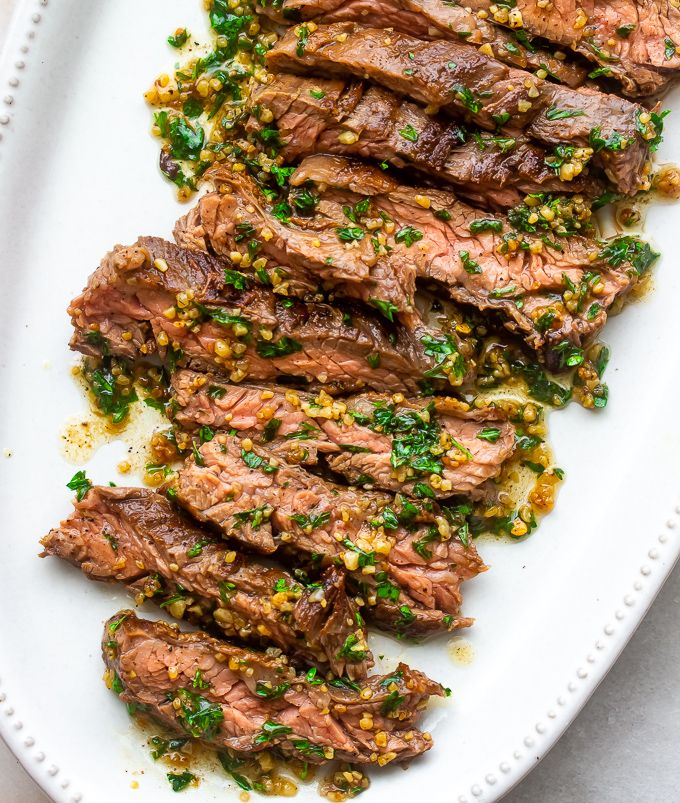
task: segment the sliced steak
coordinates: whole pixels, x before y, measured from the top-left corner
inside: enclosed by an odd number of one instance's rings
[[[293,381],[327,385],[331,388],[417,391],[422,377],[439,372],[440,360],[428,355],[418,337],[401,327],[393,327],[378,316],[349,305],[343,311],[324,303],[307,304],[275,293],[259,284],[239,290],[225,282],[224,265],[217,259],[200,251],[184,249],[158,238],[145,237],[128,247],[118,246],[106,256],[89,281],[86,290],[68,306],[75,331],[70,347],[87,354],[108,353],[134,359],[159,358],[171,367],[179,364],[221,372],[237,382],[243,379]]]
[[[470,361],[471,349],[452,327],[422,317],[415,304],[415,278],[413,261],[399,249],[390,252],[380,246],[380,232],[374,237],[364,236],[364,230],[356,226],[358,210],[352,211],[343,193],[336,198],[329,191],[317,202],[315,216],[291,214],[297,197],[310,195],[303,189],[289,194],[290,218],[283,223],[276,214],[281,202],[274,203],[264,197],[256,183],[248,177],[217,169],[210,174],[219,191],[203,196],[195,208],[176,225],[175,238],[184,247],[206,251],[228,261],[249,250],[254,242],[262,256],[254,276],[251,267],[233,274],[241,284],[252,284],[265,271],[278,296],[301,296],[315,309],[325,292],[330,302],[340,297],[358,299],[375,308],[391,323],[398,318],[408,331],[397,329],[386,334],[391,344],[399,349],[405,348],[414,370],[422,372],[414,380],[418,385],[424,379],[451,386],[459,386],[472,380],[475,365]],[[354,176],[377,192],[392,186],[393,180],[376,171],[367,171],[364,177]],[[341,323],[354,329],[354,310],[347,307]],[[370,214],[370,199],[363,198],[356,201],[365,207],[361,215]],[[377,358],[373,352],[364,356],[370,368]],[[244,226],[248,231],[249,243],[243,243]],[[436,343],[439,354],[435,353],[430,343]],[[376,368],[384,368],[381,356]],[[347,389],[351,380],[346,379],[342,385]],[[383,222],[379,217],[373,222],[381,226]],[[243,258],[237,265],[244,268]],[[367,323],[375,318],[368,314]]]
[[[315,588],[304,588],[286,571],[265,567],[237,552],[191,522],[162,495],[145,488],[93,487],[81,501],[74,503],[74,513],[42,539],[43,556],[55,555],[79,567],[92,580],[126,583],[141,599],[153,599],[172,614],[200,624],[216,626],[228,636],[261,643],[269,640],[294,658],[351,677],[364,677],[374,661],[366,644],[366,634],[353,601],[345,594],[343,573],[333,566]],[[353,651],[343,649],[348,639],[356,646]]]
[[[498,474],[502,465],[514,450],[514,428],[500,411],[493,408],[475,410],[453,398],[411,399],[370,394],[335,400],[323,391],[317,395],[303,393],[276,386],[237,386],[221,383],[213,377],[181,369],[172,378],[175,401],[179,407],[174,419],[184,428],[195,429],[206,424],[212,428],[236,430],[242,437],[249,437],[289,463],[316,464],[318,452],[324,455],[329,466],[354,484],[413,494],[416,487],[436,477],[432,490],[436,496],[445,498],[458,493],[474,496],[483,493],[483,484]]]
[[[330,563],[346,564],[351,584],[361,595],[366,607],[362,611],[373,618],[373,608],[381,609],[382,621],[399,633],[416,633],[434,629],[449,629],[470,624],[470,620],[457,619],[461,602],[460,583],[485,569],[468,536],[463,520],[452,527],[443,515],[428,512],[425,505],[377,492],[336,485],[274,457],[264,447],[246,445],[237,437],[219,434],[187,459],[176,483],[177,499],[194,517],[217,528],[226,538],[245,538],[248,543],[255,546],[243,526],[254,522],[272,536],[278,552],[301,556],[316,568]]]
[[[431,696],[445,696],[443,687],[402,663],[388,676],[375,675],[362,684],[367,692],[295,673],[284,659],[238,648],[201,632],[181,633],[176,626],[139,619],[130,610],[119,612],[105,624],[102,641],[102,655],[107,668],[106,682],[123,702],[137,706],[167,727],[170,732],[189,736],[213,748],[252,753],[272,748],[286,756],[317,764],[335,758],[356,763],[403,763],[428,750],[432,743],[430,735],[417,729],[419,714]]]
[[[569,48],[599,65],[598,75],[614,78],[621,82],[624,92],[633,96],[654,94],[663,88],[680,68],[680,60],[675,45],[680,42],[680,9],[666,0],[591,0],[577,4],[563,0],[554,0],[545,8],[540,8],[531,0],[517,0],[512,14],[499,8],[488,17],[501,24],[508,25],[520,19],[523,30],[530,35],[543,37],[564,47]],[[493,3],[488,0],[472,0],[469,5],[473,11],[488,12]]]
[[[625,193],[634,193],[643,184],[643,169],[649,153],[649,143],[657,134],[653,120],[642,125],[643,108],[629,101],[593,90],[576,90],[556,85],[500,63],[466,44],[450,41],[424,41],[406,34],[362,27],[349,23],[336,23],[311,32],[303,25],[289,30],[267,54],[268,64],[271,70],[304,73],[321,70],[328,76],[355,76],[368,79],[435,109],[439,109],[491,131],[501,130],[509,134],[521,129],[530,138],[550,146],[562,145],[585,148],[596,145],[593,161],[601,167],[618,190]]]
[[[543,351],[547,362],[558,370],[564,350],[579,347],[600,330],[606,321],[608,308],[635,283],[639,275],[623,248],[621,259],[606,260],[611,248],[600,250],[602,244],[575,234],[546,240],[544,233],[552,235],[552,228],[533,207],[516,210],[507,218],[497,215],[491,218],[457,200],[452,194],[441,190],[406,187],[393,181],[390,190],[372,196],[373,207],[393,221],[396,231],[386,239],[390,257],[395,254],[413,261],[413,272],[418,278],[439,281],[455,301],[482,309],[495,309],[501,314],[508,329],[520,333],[532,348]],[[388,177],[379,170],[343,157],[318,155],[306,158],[290,178],[292,186],[313,186],[337,194],[343,191],[345,205],[352,205],[366,195],[357,195],[357,188],[362,186],[364,194],[372,191],[370,179],[362,178],[374,171],[386,183]],[[533,235],[526,233],[530,219],[539,224]],[[553,215],[559,208],[559,200],[544,214]]]
[[[543,69],[558,81],[573,87],[579,86],[586,78],[587,71],[580,65],[556,58],[549,50],[534,46],[526,37],[506,31],[470,12],[469,8],[441,0],[284,0],[279,10],[263,2],[264,13],[280,21],[295,22],[312,19],[319,23],[354,22],[371,27],[395,30],[425,39],[445,39],[460,41],[462,37],[471,45],[489,45],[500,61],[524,69],[536,70]]]
[[[398,168],[407,167],[451,183],[459,194],[488,208],[504,208],[519,204],[525,194],[539,192],[582,193],[595,198],[604,188],[602,182],[583,172],[569,181],[561,180],[556,170],[545,163],[551,159],[549,153],[520,134],[513,138],[489,136],[468,137],[464,129],[442,118],[428,114],[418,105],[404,100],[388,90],[363,83],[300,77],[288,74],[278,74],[273,81],[254,90],[249,101],[253,110],[248,126],[253,131],[263,129],[256,116],[264,109],[273,113],[283,147],[280,153],[288,163],[316,152],[359,156],[388,162]]]
[[[384,300],[397,307],[397,311],[408,320],[414,315],[415,278],[408,263],[402,264],[396,259],[387,260],[375,250],[369,238],[360,241],[351,239],[352,225],[341,206],[328,201],[316,206],[314,216],[296,214],[294,198],[287,206],[291,213],[286,221],[276,215],[278,203],[268,202],[255,182],[247,176],[219,168],[208,175],[220,189],[220,193],[212,193],[203,197],[192,211],[178,222],[175,231],[175,239],[182,246],[200,248],[226,259],[243,250],[251,242],[257,243],[258,251],[279,294],[315,296],[321,288],[334,290],[344,296],[369,302],[375,286],[379,281]]]

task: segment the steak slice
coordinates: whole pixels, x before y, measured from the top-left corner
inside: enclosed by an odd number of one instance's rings
[[[431,748],[431,737],[417,729],[418,716],[430,696],[445,696],[443,687],[402,663],[388,676],[375,675],[362,683],[366,693],[297,673],[284,660],[221,642],[201,632],[181,633],[176,625],[138,619],[132,611],[122,610],[105,623],[101,650],[108,671],[104,679],[123,702],[138,706],[174,733],[186,735],[216,749],[252,753],[272,748],[288,757],[319,764],[334,758],[357,763],[404,763]]]
[[[603,183],[583,172],[569,181],[561,180],[556,170],[545,164],[550,154],[520,134],[513,138],[483,137],[468,138],[464,129],[444,119],[427,114],[418,104],[411,103],[384,89],[358,82],[305,78],[288,74],[279,74],[268,84],[257,87],[251,95],[250,104],[253,110],[248,126],[253,132],[263,128],[256,115],[265,108],[273,113],[283,146],[280,153],[288,163],[314,153],[329,153],[362,157],[385,161],[398,168],[411,168],[454,185],[457,193],[486,208],[502,208],[517,205],[527,193],[546,192],[579,193],[594,197],[604,190]]]
[[[591,0],[577,5],[566,0],[555,0],[545,8],[540,8],[531,0],[518,0],[514,7],[521,15],[523,29],[530,35],[543,37],[564,47],[569,48],[599,65],[602,76],[614,78],[621,82],[624,92],[632,96],[649,95],[659,92],[674,76],[680,65],[680,58],[675,50],[675,45],[680,42],[680,10],[667,0]],[[493,3],[488,0],[472,0],[468,6],[474,11],[488,12]],[[502,24],[510,24],[510,15],[497,10],[491,17]]]
[[[272,536],[278,552],[305,558],[314,567],[345,563],[352,588],[360,593],[366,606],[362,612],[400,634],[470,625],[470,620],[457,618],[461,602],[460,584],[485,568],[469,538],[463,519],[452,517],[453,527],[443,514],[427,512],[425,505],[381,493],[335,485],[295,465],[278,460],[262,447],[243,443],[239,438],[220,433],[186,460],[176,482],[177,499],[195,518],[217,528],[227,538],[243,539],[251,546],[257,546],[242,525],[254,523]],[[428,499],[427,507],[435,508]]]
[[[174,615],[202,624],[216,626],[228,636],[261,643],[268,640],[302,662],[354,678],[364,677],[373,662],[354,602],[345,594],[343,573],[333,566],[315,588],[304,588],[285,570],[262,566],[256,561],[239,554],[210,533],[195,526],[162,495],[145,488],[93,487],[82,500],[74,503],[74,513],[42,539],[43,556],[55,555],[80,568],[92,580],[124,583],[134,591],[140,600],[151,598]],[[343,649],[348,639],[356,647],[352,650]]]
[[[274,386],[237,386],[221,383],[213,377],[181,369],[172,378],[174,399],[179,407],[174,418],[183,428],[194,429],[206,425],[214,429],[236,430],[241,437],[249,437],[289,463],[316,464],[318,452],[324,455],[329,466],[353,483],[412,495],[416,486],[437,476],[436,485],[431,487],[435,496],[446,498],[454,494],[478,496],[484,492],[483,484],[498,474],[503,463],[513,453],[515,430],[500,410],[493,408],[475,410],[465,403],[449,397],[410,399],[373,394],[334,399],[324,392],[316,395]],[[449,448],[442,452],[442,443]]]
[[[592,157],[619,191],[631,194],[643,185],[643,170],[649,154],[649,141],[657,136],[654,121],[642,124],[646,110],[627,100],[593,90],[576,90],[556,85],[500,63],[467,44],[450,41],[424,41],[406,34],[361,27],[348,22],[319,27],[304,36],[304,47],[300,45],[299,33],[304,26],[290,29],[266,55],[271,70],[304,73],[321,70],[328,76],[355,76],[368,79],[435,109],[439,109],[487,130],[511,133],[521,130],[530,138],[547,145],[591,148],[595,141],[591,132],[596,132],[598,145]]]
[[[542,352],[553,370],[564,366],[562,356],[567,348],[579,347],[598,332],[606,322],[608,308],[637,281],[638,273],[623,254],[622,259],[606,260],[611,248],[599,250],[603,244],[575,234],[557,238],[554,247],[549,237],[546,245],[540,229],[532,236],[521,232],[533,215],[540,222],[539,210],[525,207],[506,218],[497,214],[491,218],[459,201],[451,193],[435,189],[406,187],[393,181],[389,190],[372,196],[373,206],[395,223],[395,234],[386,240],[390,258],[394,254],[413,260],[413,272],[417,277],[442,283],[455,301],[482,309],[494,309],[500,313],[507,328],[522,335],[531,347]],[[372,191],[370,178],[364,179],[369,173],[379,173],[384,185],[388,177],[381,171],[345,157],[317,155],[306,158],[290,178],[292,186],[312,186],[336,193],[343,192],[345,205],[355,204],[361,196],[356,194],[359,186],[365,194]],[[542,230],[552,232],[549,225]]]
[[[351,236],[351,223],[341,206],[327,202],[316,206],[314,217],[295,213],[295,202],[289,205],[291,216],[285,223],[275,214],[276,204],[267,201],[257,184],[247,176],[218,168],[207,174],[220,188],[220,192],[205,195],[190,213],[179,221],[175,230],[175,237],[179,245],[203,249],[225,259],[244,248],[243,233],[247,228],[249,241],[258,243],[258,253],[266,260],[279,267],[269,274],[278,292],[305,296],[318,294],[319,289],[334,290],[344,296],[369,302],[375,287],[379,281],[383,300],[395,306],[407,323],[414,318],[415,279],[409,264],[377,254],[369,238],[360,240],[342,239]],[[382,176],[376,176],[379,186],[383,185]]]
[[[284,380],[327,385],[331,388],[350,390],[366,387],[376,390],[416,392],[423,377],[433,372],[439,375],[442,360],[428,355],[421,341],[405,328],[391,326],[377,315],[348,305],[343,311],[324,303],[307,304],[275,293],[269,288],[256,285],[240,290],[225,283],[224,264],[204,252],[182,248],[157,238],[143,237],[130,247],[118,246],[107,255],[89,280],[87,288],[68,306],[75,331],[70,347],[89,355],[110,354],[135,359],[159,358],[171,367],[177,364],[220,372],[237,382],[245,378],[267,381]],[[462,374],[456,353],[441,369]]]
[[[180,246],[205,251],[229,261],[256,242],[277,295],[302,296],[315,309],[324,292],[332,302],[337,297],[358,299],[378,309],[391,324],[397,317],[409,332],[397,328],[398,340],[392,345],[406,350],[415,369],[422,372],[413,382],[429,379],[440,385],[459,386],[472,380],[474,370],[470,348],[452,326],[432,319],[424,320],[415,304],[415,278],[413,261],[399,249],[389,252],[379,244],[380,233],[375,237],[364,236],[364,230],[353,225],[347,214],[357,220],[342,192],[335,198],[332,192],[326,192],[316,205],[316,215],[292,215],[285,224],[277,217],[276,208],[281,206],[264,197],[256,183],[248,177],[217,169],[209,174],[220,190],[203,196],[195,208],[176,225],[175,236]],[[376,171],[367,171],[361,180],[367,192],[370,184],[376,193],[391,186],[393,180]],[[236,275],[241,283],[252,283],[255,277],[240,270]],[[342,323],[353,326],[354,312],[342,315]],[[292,210],[298,197],[304,192],[290,194],[288,208]],[[245,247],[242,239],[245,226],[251,242]],[[372,353],[365,356],[370,367],[376,355]],[[390,330],[387,335],[391,344],[396,333]],[[377,217],[373,223],[382,226],[383,221]],[[365,206],[369,199],[356,199]],[[260,263],[256,277],[264,269]],[[378,369],[384,365],[380,356]]]
[[[464,37],[466,42],[476,45],[490,45],[498,60],[522,69],[545,70],[558,81],[572,87],[581,86],[588,72],[580,65],[556,58],[549,50],[532,45],[527,39],[506,31],[470,12],[468,8],[441,0],[284,0],[279,10],[263,3],[262,12],[278,20],[288,22],[314,19],[318,23],[353,22],[372,27],[392,29],[424,39],[446,39],[457,41]]]

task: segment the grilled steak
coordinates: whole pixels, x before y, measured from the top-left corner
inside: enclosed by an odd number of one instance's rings
[[[177,500],[197,519],[208,523],[230,538],[242,539],[256,549],[266,538],[278,553],[300,555],[315,566],[343,562],[349,571],[350,584],[361,593],[366,605],[362,612],[402,634],[469,625],[470,621],[456,618],[461,604],[460,583],[482,571],[484,567],[473,545],[469,543],[464,523],[452,517],[453,527],[443,515],[426,511],[425,505],[377,492],[337,486],[294,465],[285,463],[260,446],[245,449],[245,444],[236,437],[219,434],[187,459],[176,483]],[[265,533],[253,540],[251,530],[253,524]],[[458,536],[459,528],[464,533],[465,543]]]
[[[513,15],[498,9],[490,18],[507,25],[521,14],[521,26],[529,35],[544,37],[564,47],[569,48],[601,66],[598,74],[620,80],[625,92],[633,96],[654,94],[664,87],[680,67],[680,58],[676,51],[676,43],[680,43],[680,10],[667,0],[592,0],[578,5],[564,0],[555,0],[545,8],[540,8],[531,0],[518,0]],[[488,0],[473,0],[469,4],[473,11],[488,11],[493,3]]]
[[[205,625],[215,625],[228,636],[259,642],[267,639],[291,655],[307,663],[353,677],[364,677],[373,662],[354,602],[345,594],[343,573],[332,566],[316,588],[302,588],[290,574],[279,569],[265,567],[235,551],[189,521],[164,496],[145,488],[93,487],[81,501],[74,503],[75,512],[42,540],[43,556],[55,555],[79,567],[92,580],[126,583],[140,598],[156,600],[172,614]],[[348,639],[355,649],[344,649]]]
[[[243,232],[247,230],[249,241],[258,243],[258,253],[279,267],[277,276],[270,273],[279,293],[314,296],[320,288],[334,290],[343,295],[369,302],[375,286],[379,282],[383,299],[398,308],[398,312],[409,320],[414,314],[415,279],[409,265],[386,259],[376,252],[368,238],[363,242],[342,239],[352,236],[350,222],[340,206],[327,203],[316,207],[314,216],[296,213],[295,199],[291,199],[289,220],[283,222],[274,214],[273,203],[267,203],[256,183],[249,177],[218,169],[209,174],[222,191],[204,196],[192,211],[178,222],[175,231],[176,240],[180,245],[208,251],[226,259],[243,247]]]
[[[525,37],[507,32],[472,13],[465,7],[442,0],[284,0],[279,10],[264,2],[262,11],[273,18],[287,22],[313,19],[321,23],[356,22],[370,27],[392,29],[424,39],[447,39],[458,41],[463,37],[471,45],[489,45],[499,60],[523,69],[544,70],[561,82],[573,87],[578,86],[585,80],[587,72],[580,65],[555,58],[549,50],[532,45]]]
[[[267,54],[268,63],[271,70],[304,73],[315,70],[331,76],[353,75],[366,78],[433,108],[441,110],[491,131],[502,130],[510,135],[519,129],[532,139],[550,146],[594,148],[593,161],[602,168],[619,191],[632,194],[643,184],[643,167],[649,154],[649,143],[657,134],[653,121],[642,124],[643,108],[629,101],[593,90],[576,90],[556,85],[502,64],[464,43],[449,41],[428,42],[397,32],[387,35],[383,29],[363,28],[350,23],[337,23],[306,33],[303,47],[299,35],[304,26],[290,29]]]
[[[76,332],[70,346],[86,354],[108,353],[135,359],[157,356],[170,365],[182,364],[225,373],[232,381],[292,379],[302,383],[312,382],[350,390],[364,387],[390,391],[416,391],[423,376],[434,373],[440,375],[438,358],[427,355],[422,343],[408,330],[389,326],[376,315],[348,306],[344,312],[325,303],[306,304],[274,293],[269,289],[258,285],[239,290],[225,283],[224,264],[207,254],[178,247],[157,238],[146,237],[129,247],[118,246],[107,255],[90,279],[86,290],[68,306]],[[441,340],[453,344],[451,338]]]
[[[413,272],[420,278],[434,280],[444,285],[455,301],[482,309],[495,309],[502,315],[508,328],[521,334],[532,348],[542,350],[548,363],[555,369],[560,369],[562,352],[570,345],[579,346],[601,329],[607,318],[606,310],[637,280],[637,272],[628,261],[627,248],[622,249],[622,258],[606,261],[607,250],[600,251],[598,243],[577,235],[557,238],[556,248],[543,243],[541,230],[552,233],[550,225],[541,224],[540,210],[525,208],[507,218],[497,215],[491,218],[458,201],[452,194],[440,190],[404,187],[393,180],[389,191],[372,196],[373,207],[394,221],[396,233],[388,238],[389,256],[399,254],[400,258],[414,260]],[[344,205],[352,205],[372,191],[370,173],[379,173],[384,186],[388,179],[382,172],[346,158],[319,155],[306,158],[290,179],[293,186],[316,186],[338,194],[343,189]],[[521,232],[532,226],[530,219],[540,225],[533,236]],[[570,303],[575,292],[579,303]],[[364,195],[355,194],[360,186]]]
[[[283,146],[281,154],[288,163],[313,153],[329,153],[360,156],[388,162],[397,168],[409,167],[454,185],[458,194],[486,207],[500,208],[518,205],[525,194],[539,192],[580,193],[595,197],[603,191],[602,182],[583,173],[569,181],[562,181],[555,169],[547,165],[548,153],[519,134],[513,138],[477,135],[474,139],[468,138],[464,129],[443,119],[427,114],[419,105],[405,101],[387,90],[363,83],[300,77],[281,73],[273,81],[254,90],[249,101],[255,113],[250,117],[249,128],[256,131],[264,126],[257,121],[257,112],[265,108],[273,113]]]
[[[396,318],[410,331],[400,330],[395,346],[406,349],[411,360],[412,372],[420,370],[420,377],[412,377],[416,383],[423,378],[457,387],[471,379],[474,367],[469,361],[470,349],[452,327],[432,319],[425,321],[415,305],[415,276],[413,262],[398,250],[390,252],[380,246],[381,232],[366,238],[347,216],[357,217],[346,205],[347,198],[342,194],[336,199],[330,191],[317,203],[315,216],[292,214],[298,197],[311,197],[304,188],[289,195],[290,219],[283,223],[276,215],[280,202],[274,204],[263,196],[255,182],[247,177],[218,169],[210,175],[221,191],[203,196],[195,208],[176,225],[175,236],[181,246],[209,252],[227,260],[243,248],[242,231],[247,227],[250,244],[256,243],[264,261],[271,260],[268,274],[278,294],[301,296],[316,306],[321,288],[332,301],[336,296],[356,298],[376,308],[391,322]],[[376,191],[389,187],[392,181],[377,171],[367,171],[362,180]],[[253,280],[241,271],[236,275],[241,283]],[[349,319],[343,314],[342,323],[354,321],[353,312]],[[376,355],[365,355],[370,367]],[[351,381],[348,377],[342,384],[347,388]],[[382,219],[376,218],[376,225],[382,225]],[[393,339],[394,331],[386,336]],[[383,367],[382,356],[378,367]]]
[[[290,463],[316,464],[318,452],[324,455],[330,468],[344,475],[351,483],[413,494],[415,486],[437,475],[434,494],[445,498],[457,493],[480,495],[485,481],[495,476],[514,449],[514,428],[498,409],[471,410],[469,405],[447,397],[414,400],[371,394],[335,400],[322,391],[319,395],[301,393],[276,386],[237,386],[226,384],[203,374],[182,370],[175,373],[172,380],[175,400],[179,407],[174,419],[183,427],[193,429],[205,425],[215,429],[232,429],[265,445],[268,450]],[[447,449],[442,453],[442,440]]]
[[[445,696],[443,687],[402,663],[390,676],[373,676],[362,684],[370,693],[363,694],[353,688],[303,675],[296,675],[283,658],[275,658],[220,642],[201,632],[181,633],[176,626],[139,619],[130,611],[120,611],[105,624],[101,649],[107,669],[106,682],[125,703],[137,705],[174,733],[188,735],[211,747],[249,753],[272,748],[287,756],[318,764],[333,758],[359,763],[406,762],[430,748],[431,738],[417,729],[418,716],[430,696]]]

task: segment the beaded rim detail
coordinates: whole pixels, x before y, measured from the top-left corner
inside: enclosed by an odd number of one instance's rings
[[[600,658],[609,650],[621,653],[672,569],[680,552],[680,544],[673,542],[672,535],[680,520],[680,506],[677,506],[662,532],[656,537],[630,588],[592,643],[592,649],[566,682],[563,692],[556,696],[545,712],[545,720],[537,721],[527,732],[516,750],[464,793],[458,794],[457,803],[473,803],[484,798],[490,803],[498,800],[525,777],[547,753],[575,718],[598,684],[613,665],[618,655],[608,663]],[[6,692],[0,678],[0,733],[16,757],[39,786],[58,803],[83,803],[83,794],[75,789],[59,765],[50,762],[37,739],[32,736],[17,714],[10,695]],[[21,74],[27,67],[27,59],[36,39],[37,30],[50,0],[20,0],[12,19],[13,24],[24,18],[28,26],[23,35],[10,36],[5,43],[2,55],[7,62],[0,75],[0,86],[7,89],[0,104],[0,143],[12,128],[11,124],[16,112],[17,91],[21,85]],[[662,558],[668,559],[668,565],[662,566]],[[622,630],[621,640],[613,639]],[[15,47],[17,54],[10,58]],[[660,582],[653,581],[660,574]]]

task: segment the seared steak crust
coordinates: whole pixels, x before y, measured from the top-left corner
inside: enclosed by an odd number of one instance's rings
[[[430,696],[444,696],[443,687],[402,663],[390,676],[373,676],[362,684],[371,694],[361,694],[351,688],[336,686],[295,674],[283,658],[274,658],[213,639],[203,632],[181,633],[175,625],[138,619],[132,611],[118,611],[105,625],[102,640],[102,655],[108,670],[107,680],[123,702],[139,706],[174,733],[188,735],[213,748],[252,753],[273,747],[285,756],[321,764],[333,758],[359,763],[407,762],[431,747],[431,738],[417,729],[418,715]],[[366,711],[372,715],[372,727],[365,729],[359,725]],[[196,689],[197,672],[202,684]]]
[[[372,662],[363,627],[357,625],[356,606],[344,591],[344,576],[334,567],[324,575],[320,588],[305,589],[286,571],[265,567],[237,552],[207,531],[198,528],[160,494],[145,488],[93,487],[81,502],[74,502],[75,512],[42,540],[43,556],[55,555],[79,567],[90,579],[127,584],[141,598],[157,601],[170,612],[202,624],[215,625],[228,636],[261,643],[267,639],[291,655],[309,663],[352,677],[364,677]],[[349,660],[360,654],[359,647],[351,653],[341,651],[348,637],[362,648],[363,660]]]
[[[499,130],[499,120],[507,120],[502,129],[509,133],[521,128],[529,138],[550,146],[562,144],[584,147],[590,146],[592,130],[597,130],[604,141],[616,137],[620,147],[600,149],[593,158],[620,192],[634,193],[642,183],[644,166],[649,153],[648,139],[654,138],[654,131],[645,129],[645,136],[639,132],[639,117],[646,110],[632,102],[593,90],[574,90],[536,78],[527,78],[526,73],[506,66],[464,43],[449,41],[427,42],[397,31],[387,36],[383,29],[363,28],[348,22],[319,27],[308,35],[304,49],[299,48],[295,29],[289,30],[268,53],[268,63],[271,70],[303,73],[321,70],[330,76],[354,76],[368,78],[387,88],[491,131]]]
[[[572,87],[582,85],[588,72],[579,64],[555,58],[549,50],[532,45],[528,48],[520,38],[471,13],[467,7],[441,0],[284,0],[280,10],[273,8],[271,4],[263,4],[262,11],[277,20],[287,22],[313,19],[319,23],[354,22],[370,27],[391,29],[424,39],[444,39],[460,41],[462,35],[470,45],[490,45],[499,60],[518,68],[530,70],[546,69],[560,82]]]
[[[580,193],[595,197],[603,190],[602,182],[583,173],[571,181],[562,181],[553,169],[544,164],[549,152],[519,134],[514,137],[515,144],[507,150],[496,145],[492,138],[465,141],[466,135],[460,127],[442,118],[428,114],[418,105],[404,100],[388,90],[363,83],[302,77],[279,73],[273,81],[254,90],[250,99],[251,109],[265,108],[273,113],[283,145],[281,152],[288,163],[313,153],[330,153],[385,160],[397,168],[409,167],[454,185],[459,194],[482,206],[494,208],[510,207],[518,204],[526,193],[541,192]],[[399,133],[411,129],[417,133],[417,140],[406,139]],[[248,127],[256,131],[262,126],[254,113]],[[356,134],[356,142],[348,141],[346,131]]]

